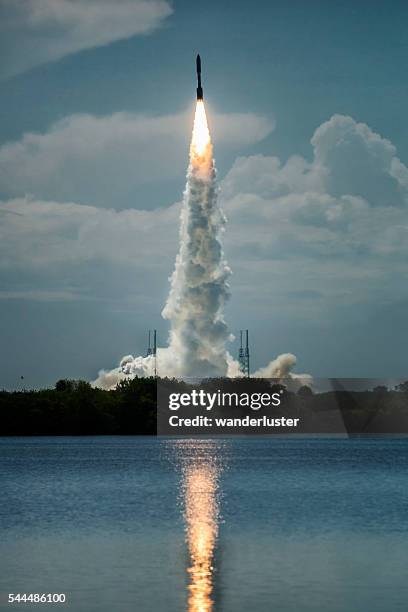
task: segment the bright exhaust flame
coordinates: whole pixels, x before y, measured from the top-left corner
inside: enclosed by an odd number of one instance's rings
[[[192,158],[194,154],[203,157],[207,147],[210,143],[210,136],[204,104],[203,100],[197,100],[194,122],[191,147]]]

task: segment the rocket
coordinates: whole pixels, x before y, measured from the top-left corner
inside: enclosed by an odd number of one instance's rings
[[[196,62],[197,80],[197,100],[202,100],[203,98],[203,90],[201,84],[201,59],[199,53],[196,58]]]

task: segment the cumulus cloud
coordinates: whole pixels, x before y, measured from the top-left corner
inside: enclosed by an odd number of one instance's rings
[[[326,188],[332,195],[339,196],[347,193],[364,198],[373,206],[397,206],[406,205],[407,197],[406,189],[408,177],[408,170],[396,156],[396,150],[393,144],[373,131],[365,123],[357,123],[349,116],[334,115],[330,120],[322,124],[316,131],[311,141],[314,149],[314,163],[316,167],[322,166],[330,170],[326,175]]]
[[[147,34],[158,28],[172,12],[170,3],[164,0],[18,0],[0,0],[0,29],[1,41],[0,50],[3,58],[0,78],[8,77],[20,73],[37,65],[57,60],[65,56],[82,50],[101,46],[136,35]]]
[[[355,122],[351,117],[336,115],[317,129],[312,139],[313,157],[310,162],[296,155],[283,164],[276,157],[254,156],[237,159],[221,185],[222,205],[229,220],[225,249],[231,261],[239,257],[242,263],[235,273],[233,282],[245,292],[245,288],[256,285],[260,288],[253,294],[260,303],[268,304],[268,297],[273,296],[275,308],[279,300],[287,306],[291,299],[300,313],[304,301],[304,307],[310,310],[310,295],[314,296],[314,303],[325,307],[342,302],[348,303],[379,299],[388,301],[405,295],[405,288],[401,281],[408,252],[407,168],[397,157],[395,147],[364,124]],[[301,295],[309,296],[305,301]]]
[[[143,311],[156,312],[158,318],[167,287],[167,279],[170,272],[169,263],[175,257],[178,240],[177,230],[180,206],[176,203],[164,209],[149,211],[131,209],[118,211],[71,203],[44,201],[26,198],[17,198],[0,204],[0,300],[19,299],[34,301],[107,301],[115,308],[130,310],[138,317]]]
[[[175,204],[167,208],[150,211],[131,209],[118,211],[71,203],[44,201],[27,198],[18,198],[0,203],[0,268],[27,267],[54,267],[60,264],[75,263],[93,260],[114,262],[146,268],[156,265],[158,261],[165,261],[169,253],[173,253],[177,239],[176,230],[178,221],[179,205]],[[153,232],[160,242],[161,247],[159,252],[151,239]],[[172,238],[168,230],[172,224],[175,228],[175,234]]]
[[[311,140],[313,151],[313,160],[309,162],[300,156],[293,155],[283,166],[278,158],[259,155],[237,159],[232,168],[223,182],[223,189],[227,198],[237,193],[255,193],[260,196],[273,197],[296,193],[326,193],[336,197],[346,195],[359,196],[374,206],[398,206],[407,204],[408,169],[398,158],[393,144],[371,130],[366,124],[358,123],[348,116],[335,115],[318,127]]]
[[[137,199],[137,191],[141,184],[164,180],[183,175],[185,171],[187,143],[182,135],[190,133],[191,117],[189,112],[165,116],[153,116],[120,112],[112,115],[99,117],[87,114],[72,115],[54,123],[45,133],[27,133],[18,141],[3,144],[0,148],[0,180],[3,192],[10,197],[31,194],[37,198],[43,199],[82,202],[110,208],[123,207],[123,202],[132,198],[132,206],[143,209],[145,204]],[[214,129],[217,134],[217,148],[244,146],[265,138],[273,128],[273,122],[267,118],[249,113],[215,114],[213,118]]]

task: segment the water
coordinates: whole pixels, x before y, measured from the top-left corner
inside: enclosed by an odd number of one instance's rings
[[[66,605],[42,604],[41,609],[110,612],[206,611],[303,612],[405,612],[408,608],[408,439],[274,439],[258,438],[196,441],[147,438],[97,437],[93,438],[0,438],[1,483],[0,516],[2,535],[0,546],[0,610],[40,609],[38,604],[5,604],[7,593],[67,593]]]

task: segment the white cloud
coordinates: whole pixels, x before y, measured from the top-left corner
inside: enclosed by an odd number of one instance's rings
[[[157,28],[173,11],[168,1],[161,0],[0,0],[1,21],[0,26],[2,61],[1,78],[12,76],[40,64],[57,60],[65,56],[82,50],[105,45],[117,40],[124,39],[139,34],[148,34]]]
[[[329,170],[326,182],[326,188],[333,195],[351,194],[365,198],[372,206],[398,206],[406,204],[407,170],[396,156],[396,149],[392,143],[371,130],[366,124],[355,122],[351,117],[338,115],[334,115],[330,120],[322,124],[316,131],[311,141],[314,148],[315,163],[317,167],[323,166]]]
[[[0,180],[3,192],[12,197],[29,193],[40,199],[84,202],[112,208],[123,207],[123,201],[135,195],[131,205],[139,209],[147,206],[137,198],[138,187],[142,184],[184,175],[187,158],[188,143],[183,135],[189,133],[191,122],[190,112],[175,115],[155,116],[120,112],[112,115],[99,117],[87,114],[73,115],[55,123],[44,133],[26,133],[19,141],[3,144],[0,148]],[[268,135],[273,128],[273,121],[251,113],[222,115],[214,114],[212,121],[217,133],[217,148],[244,146],[258,141]]]
[[[168,254],[175,252],[177,240],[178,205],[152,211],[131,210],[117,211],[76,204],[33,200],[22,198],[0,203],[0,269],[27,268],[55,268],[59,266],[94,261],[106,261],[145,269],[149,269],[162,263],[167,264]],[[153,233],[160,244],[159,250],[152,240]],[[173,235],[168,229],[173,225],[174,229]]]
[[[378,299],[386,302],[406,296],[405,284],[401,282],[405,272],[408,249],[408,170],[396,156],[395,147],[364,124],[356,123],[352,118],[336,115],[317,129],[312,139],[314,155],[311,163],[298,156],[292,157],[283,165],[277,157],[253,156],[237,160],[221,184],[222,203],[229,221],[225,248],[235,273],[232,281],[244,295],[247,290],[252,293],[251,302],[268,309],[273,299],[273,308],[288,307],[288,296],[296,305],[298,315],[303,308],[310,309],[310,296],[314,296],[313,303],[327,309],[333,303],[360,303]]]

